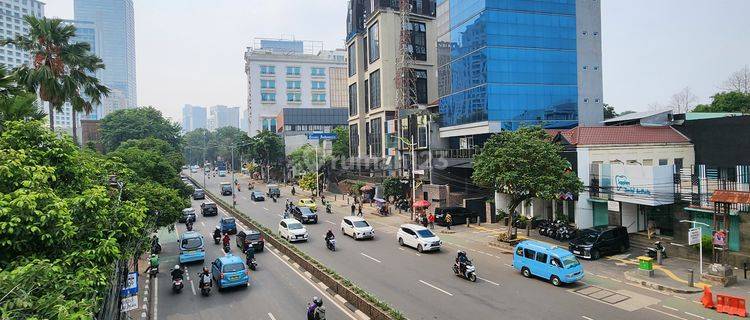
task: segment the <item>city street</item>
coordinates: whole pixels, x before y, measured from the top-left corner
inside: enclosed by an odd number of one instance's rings
[[[722,319],[722,315],[710,310],[706,311],[689,296],[672,295],[632,285],[621,280],[622,274],[607,274],[604,261],[584,262],[584,269],[590,271],[582,281],[576,285],[558,288],[541,279],[526,279],[511,267],[512,257],[508,251],[470,244],[456,244],[450,235],[437,233],[444,241],[444,248],[439,252],[419,254],[411,248],[399,247],[395,237],[396,227],[379,221],[385,219],[369,215],[365,217],[375,226],[376,236],[374,240],[356,241],[338,232],[342,216],[350,214],[348,209],[334,207],[334,214],[325,214],[323,209],[319,209],[319,224],[306,226],[310,234],[310,241],[296,244],[299,248],[403,312],[411,319],[464,319],[469,315],[476,319],[494,319],[499,314],[513,314],[514,319],[558,318],[563,319],[647,319],[664,318],[687,319]],[[238,176],[243,190],[237,194],[237,209],[275,231],[284,209],[285,198],[290,197],[287,187],[282,190],[282,198],[276,203],[271,201],[254,202],[249,199],[246,180]],[[476,284],[453,275],[450,269],[458,248],[466,250],[476,266],[479,279]],[[335,230],[339,239],[336,253],[325,249],[323,238],[328,229]],[[231,181],[231,175],[224,178],[214,177],[206,180],[208,190],[217,193],[219,182]],[[196,181],[203,181],[202,172],[192,175]],[[266,191],[264,186],[258,185],[255,190]],[[223,196],[226,202],[231,203],[231,196]]]
[[[259,265],[257,270],[251,272],[251,280],[249,288],[232,288],[218,292],[215,282],[209,297],[202,296],[198,287],[198,274],[204,265],[210,266],[211,261],[224,254],[220,245],[215,245],[212,238],[212,233],[220,218],[225,213],[220,208],[217,216],[205,217],[200,214],[200,203],[205,200],[191,200],[196,212],[197,220],[194,224],[194,229],[202,234],[206,241],[206,259],[203,265],[199,262],[186,264],[186,273],[185,286],[181,293],[175,294],[171,288],[170,269],[177,263],[178,253],[177,239],[178,234],[185,231],[185,223],[176,224],[176,232],[169,233],[161,232],[160,238],[163,248],[160,265],[160,272],[154,284],[157,296],[154,300],[153,312],[156,319],[299,319],[304,317],[306,306],[314,296],[323,297],[327,315],[332,319],[355,319],[352,312],[341,305],[293,267],[289,265],[267,245],[264,251],[255,254]],[[240,248],[235,246],[233,234],[231,254],[240,255]]]

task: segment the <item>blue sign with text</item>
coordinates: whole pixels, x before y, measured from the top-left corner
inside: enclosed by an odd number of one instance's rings
[[[310,133],[307,135],[309,140],[333,140],[337,138],[337,134],[335,133],[325,133],[317,132],[315,133]]]

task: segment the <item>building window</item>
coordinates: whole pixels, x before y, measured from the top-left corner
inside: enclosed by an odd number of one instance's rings
[[[325,76],[325,68],[311,68],[311,75],[314,76]]]
[[[262,121],[262,130],[265,131],[276,132],[276,118],[263,118]]]
[[[668,159],[659,159],[659,163],[660,167],[662,165],[667,165],[668,163]]]
[[[653,159],[643,159],[642,163],[644,167],[645,166],[653,166]]]
[[[261,88],[264,89],[275,89],[275,80],[261,80]]]
[[[291,76],[300,76],[301,72],[301,68],[299,67],[291,66],[287,66],[286,69],[286,75]]]
[[[357,85],[356,83],[349,85],[349,116],[353,116],[358,114],[357,105]]]
[[[358,151],[359,149],[359,138],[358,125],[354,124],[349,126],[349,144],[350,148],[349,152],[351,157],[358,157],[359,155]]]
[[[415,82],[416,90],[416,97],[415,101],[420,104],[428,104],[427,83],[427,70],[414,70]]]
[[[312,102],[325,102],[326,100],[326,94],[322,93],[314,93],[316,94],[312,94]]]
[[[260,66],[262,76],[263,75],[271,75],[275,74],[275,66]]]
[[[370,103],[369,98],[370,100],[369,87],[369,82],[370,81],[366,80],[364,82],[364,93],[365,113],[369,112],[370,108]]]
[[[261,93],[261,98],[262,102],[275,102],[276,100],[276,94],[274,93]]]
[[[411,42],[408,47],[408,50],[412,55],[415,60],[426,61],[427,59],[426,32],[426,28],[425,23],[417,22],[412,22],[407,25],[411,35]]]
[[[362,52],[363,56],[362,62],[363,60],[363,67],[365,71],[367,71],[369,62],[368,45],[368,38],[369,37],[365,36],[362,43],[363,44],[363,48]]]
[[[369,28],[368,32],[369,44],[368,43],[369,49],[369,62],[371,63],[379,59],[379,27],[377,22]]]
[[[377,70],[370,74],[369,81],[370,86],[369,90],[370,98],[370,109],[376,109],[381,106],[380,95],[380,70]]]
[[[312,81],[312,88],[313,90],[317,90],[326,89],[326,83],[323,81]]]
[[[356,60],[356,40],[355,42],[351,44],[348,48],[348,74],[350,77],[356,74],[356,65],[357,67]]]
[[[416,117],[417,123],[417,148],[426,148],[428,141],[428,131],[427,129],[429,117],[425,115]]]
[[[683,158],[674,158],[674,164],[677,171],[681,170],[683,167]]]
[[[297,80],[287,80],[286,83],[287,85],[287,89],[301,89],[301,81]]]
[[[378,157],[382,155],[382,147],[381,118],[378,118],[371,120],[370,125],[371,134],[370,132],[371,148],[372,148],[371,153],[374,156]]]
[[[301,93],[287,93],[287,101],[290,102],[301,102]]]

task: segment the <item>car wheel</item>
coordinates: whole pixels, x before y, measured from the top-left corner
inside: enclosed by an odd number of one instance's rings
[[[402,238],[400,238],[399,237],[398,242],[400,246],[404,246],[404,243]]]
[[[551,278],[551,282],[554,286],[558,287],[562,285],[562,283],[558,276],[553,275]]]
[[[600,254],[598,250],[595,249],[591,251],[591,259],[594,260],[598,260],[600,258]]]
[[[526,267],[523,267],[521,271],[522,275],[527,278],[530,278],[531,276],[530,270]]]
[[[423,248],[421,244],[420,243],[417,247],[417,251],[420,253],[424,252],[423,251]]]

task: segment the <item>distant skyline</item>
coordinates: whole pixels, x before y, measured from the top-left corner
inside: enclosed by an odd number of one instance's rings
[[[175,121],[180,121],[184,104],[246,106],[246,77],[244,71],[243,53],[255,37],[271,37],[292,36],[301,40],[321,40],[326,49],[342,48],[345,36],[346,0],[282,0],[272,1],[250,0],[220,0],[206,1],[164,0],[154,1],[134,0],[137,56],[137,85],[139,106],[153,105]],[[626,1],[602,0],[602,11],[604,101],[620,112],[627,110],[645,111],[654,103],[666,106],[672,95],[689,86],[702,104],[709,102],[711,95],[719,91],[724,80],[733,72],[750,63],[750,19],[745,18],[750,9],[750,0],[710,0],[634,0]],[[48,17],[73,18],[73,0],[48,0],[45,12]]]

